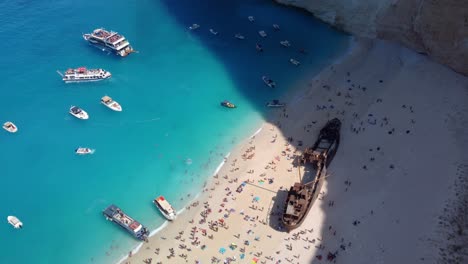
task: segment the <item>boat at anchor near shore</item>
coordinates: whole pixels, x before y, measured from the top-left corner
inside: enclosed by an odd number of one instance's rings
[[[153,202],[166,219],[167,219],[170,221],[172,221],[176,219],[176,212],[174,209],[165,198],[164,196],[159,196],[159,197],[153,200]]]
[[[71,106],[69,112],[72,115],[79,119],[80,119],[84,120],[89,119],[89,114],[88,116],[87,112],[80,108],[76,106]]]
[[[96,151],[94,149],[88,148],[78,147],[80,148],[75,149],[75,153],[79,155],[83,155],[92,154]]]
[[[103,215],[107,218],[106,219],[115,223],[124,229],[131,234],[136,238],[140,240],[147,240],[149,233],[148,229],[137,221],[132,218],[126,214],[117,206],[112,204],[103,211]]]
[[[110,72],[103,69],[88,69],[85,67],[78,67],[80,68],[73,69],[69,69],[63,73],[59,71],[56,72],[61,76],[63,81],[66,83],[93,82],[108,79],[112,76]]]
[[[110,109],[114,111],[121,112],[122,110],[122,108],[120,104],[112,99],[112,98],[106,95],[107,96],[105,96],[101,98],[101,103]]]

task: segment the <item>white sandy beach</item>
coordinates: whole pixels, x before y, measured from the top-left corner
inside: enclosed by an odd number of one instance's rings
[[[302,87],[299,93],[289,97],[286,109],[272,109],[272,114],[255,137],[247,139],[233,150],[218,174],[207,185],[201,196],[172,223],[152,237],[137,253],[127,259],[123,263],[212,263],[214,257],[222,263],[228,258],[236,258],[232,263],[250,263],[254,258],[260,263],[326,263],[330,252],[336,256],[332,261],[339,263],[435,263],[439,255],[438,249],[444,246],[444,233],[439,229],[438,218],[443,212],[447,202],[454,198],[454,185],[457,177],[468,172],[468,79],[407,49],[381,41],[358,40],[349,54],[316,76],[309,76],[295,84]],[[278,222],[289,186],[300,180],[299,168],[293,166],[293,159],[315,141],[321,127],[335,116],[342,121],[341,144],[331,165],[321,193],[301,227],[289,233],[282,231]],[[235,191],[244,180],[248,182],[241,193]],[[201,222],[204,212],[207,220]],[[288,145],[289,136],[294,140]],[[208,227],[216,222],[218,226]]]

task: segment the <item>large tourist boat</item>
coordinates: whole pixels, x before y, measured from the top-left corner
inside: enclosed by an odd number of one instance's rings
[[[320,131],[319,137],[312,147],[305,150],[300,162],[305,166],[310,165],[315,169],[315,176],[312,180],[305,183],[295,183],[288,192],[286,203],[282,217],[282,223],[288,232],[298,227],[302,224],[314,202],[317,198],[327,172],[327,168],[336,153],[339,145],[340,137],[341,122],[336,118],[327,123]]]
[[[66,83],[90,82],[103,80],[107,79],[111,77],[111,73],[110,72],[103,69],[88,69],[85,67],[78,67],[80,68],[73,69],[69,69],[63,73],[59,72],[61,71],[56,71],[62,76],[62,80]]]
[[[107,218],[106,219],[111,221],[117,224],[123,228],[131,234],[136,238],[142,240],[146,240],[149,234],[149,230],[141,224],[126,214],[117,206],[112,204],[103,211],[103,215]]]
[[[120,104],[112,99],[112,98],[106,95],[107,96],[105,96],[101,98],[101,103],[110,109],[114,111],[121,112],[122,110],[122,108]]]
[[[19,229],[23,227],[23,223],[15,216],[8,216],[7,219],[8,223],[12,225],[15,229]]]
[[[3,124],[3,128],[7,131],[11,133],[16,133],[18,130],[17,126],[12,122],[10,121],[8,121]]]
[[[176,216],[176,213],[174,209],[164,197],[165,196],[159,196],[159,197],[153,200],[153,202],[159,210],[164,216],[167,219],[171,221],[175,220]]]
[[[104,51],[109,51],[114,53],[117,55],[124,57],[128,55],[134,51],[130,44],[123,35],[113,31],[108,31],[103,28],[99,28],[88,34],[83,34],[83,38],[87,41],[94,46],[99,48]]]

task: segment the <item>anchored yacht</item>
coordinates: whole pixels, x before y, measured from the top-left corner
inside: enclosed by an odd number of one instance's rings
[[[282,40],[284,41],[280,41],[280,44],[285,47],[290,47],[291,45],[289,41],[287,40]]]
[[[122,110],[122,108],[120,104],[112,99],[112,98],[106,95],[107,96],[105,96],[101,98],[101,103],[110,109],[114,111],[121,112]]]
[[[12,225],[15,229],[19,229],[22,228],[23,224],[16,216],[8,216],[7,219],[8,223]]]
[[[159,197],[153,200],[153,202],[159,210],[166,218],[167,219],[171,221],[175,220],[176,216],[176,213],[174,209],[164,197],[165,196],[159,196]]]
[[[290,63],[296,66],[299,66],[300,64],[300,62],[292,58],[288,61],[290,61]]]
[[[201,26],[197,24],[191,24],[193,25],[188,28],[191,30],[195,30],[199,28]]]
[[[264,38],[267,37],[267,33],[263,30],[262,30],[258,32],[260,36]]]
[[[72,115],[79,119],[85,120],[89,118],[88,114],[82,109],[76,106],[71,106],[69,112]]]
[[[134,51],[127,39],[122,35],[116,32],[112,31],[105,30],[104,28],[99,28],[88,34],[83,34],[83,38],[87,41],[94,46],[99,48],[104,51],[109,51],[114,53],[117,55],[124,57],[128,55]]]
[[[82,155],[93,154],[95,150],[90,148],[86,148],[80,147],[76,149],[75,148],[75,153],[79,155]]]
[[[103,80],[107,79],[111,77],[111,73],[110,72],[103,69],[88,69],[85,67],[78,67],[80,68],[73,69],[69,69],[63,73],[59,72],[61,71],[56,71],[62,76],[62,80],[66,83],[90,82]]]
[[[106,219],[111,221],[117,224],[138,239],[143,240],[147,240],[149,233],[146,227],[141,224],[126,214],[118,207],[112,204],[103,211],[103,215],[107,218]]]
[[[13,123],[9,121],[8,121],[3,124],[3,128],[7,131],[11,133],[16,133],[18,130],[17,126]]]

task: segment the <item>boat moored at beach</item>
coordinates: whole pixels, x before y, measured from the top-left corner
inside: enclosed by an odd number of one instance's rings
[[[258,32],[260,36],[264,38],[267,37],[267,33],[263,30],[262,30]]]
[[[304,183],[296,183],[289,189],[282,217],[282,223],[288,232],[300,226],[304,220],[318,196],[325,177],[327,173],[327,168],[336,153],[339,145],[340,137],[341,122],[336,118],[327,123],[321,130],[318,138],[312,147],[305,150],[301,158],[301,163],[305,165],[305,166],[310,165],[315,169],[315,176],[311,181]]]
[[[146,227],[145,227],[137,221],[132,218],[126,214],[117,206],[112,204],[103,211],[103,215],[107,218],[106,219],[115,223],[124,229],[131,234],[136,238],[140,240],[146,240],[149,234],[149,232]]]
[[[267,103],[266,105],[267,107],[276,108],[280,108],[285,106],[285,103],[281,103],[279,100],[275,99],[273,100],[272,101]]]
[[[200,25],[194,23],[194,24],[191,25],[193,26],[189,26],[190,31],[191,30],[195,30],[201,27],[200,26]]]
[[[80,108],[76,106],[71,106],[69,112],[72,115],[79,119],[84,120],[89,119],[87,112]]]
[[[245,37],[239,33],[237,33],[237,35],[236,33],[234,37],[238,39],[243,40],[245,39]]]
[[[7,131],[11,133],[16,133],[18,130],[17,126],[12,122],[10,121],[8,121],[3,124],[3,128]]]
[[[282,40],[284,41],[280,41],[280,44],[285,47],[290,47],[291,45],[289,41],[287,40]]]
[[[236,105],[235,105],[227,100],[223,100],[225,101],[221,102],[221,106],[223,106],[229,108],[236,108]]]
[[[8,223],[12,225],[15,229],[19,229],[23,227],[23,223],[15,216],[8,216],[7,219]]]
[[[98,28],[91,33],[83,34],[83,38],[91,44],[99,48],[104,51],[109,51],[117,55],[124,57],[128,55],[134,51],[130,44],[124,36],[118,33],[113,31],[109,31],[103,28]]]
[[[153,202],[166,219],[167,219],[170,221],[172,221],[176,219],[176,212],[174,209],[165,198],[164,196],[159,196],[159,197],[153,200]]]
[[[66,83],[91,82],[94,81],[99,81],[107,79],[111,77],[111,73],[110,72],[103,69],[88,69],[85,67],[78,67],[80,68],[73,69],[69,69],[62,74],[61,72],[57,71],[62,77],[62,80]]]
[[[262,76],[262,80],[263,80],[265,84],[271,88],[275,88],[276,87],[276,83],[271,79],[267,76]]]
[[[288,61],[290,61],[290,63],[296,66],[299,66],[300,64],[300,62],[292,58]]]
[[[106,95],[107,96],[105,96],[101,98],[101,103],[110,109],[114,111],[121,112],[122,110],[122,108],[120,104],[112,99],[112,98]]]
[[[86,148],[80,147],[76,149],[75,148],[75,153],[79,155],[82,155],[93,154],[95,150],[90,148]]]

